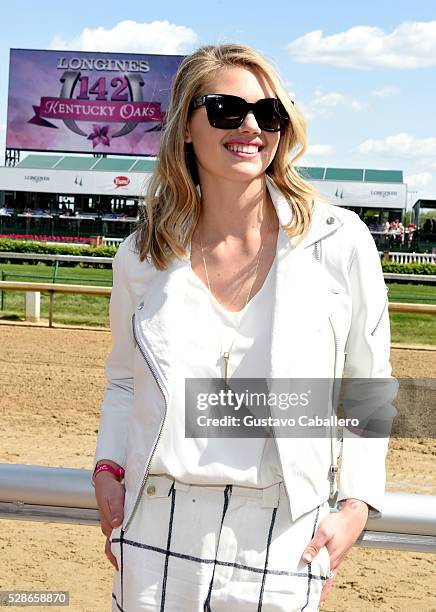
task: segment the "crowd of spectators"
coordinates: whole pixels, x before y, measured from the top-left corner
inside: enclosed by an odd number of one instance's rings
[[[49,209],[37,208],[36,209],[26,208],[16,214],[18,216],[38,219],[39,218],[47,218],[51,219],[55,218],[66,219],[87,219],[92,220],[96,219],[122,221],[124,220],[129,221],[136,220],[136,215],[134,218],[129,210],[123,210],[117,213],[109,211],[99,211],[91,212],[78,209],[74,211],[66,207],[57,211],[50,211]],[[13,217],[16,210],[4,207],[0,207],[0,216],[7,217]]]
[[[381,237],[385,236],[387,238],[387,242],[390,248],[399,247],[404,247],[406,241],[409,248],[412,244],[414,233],[417,228],[415,223],[411,222],[405,227],[403,223],[398,219],[395,219],[390,221],[387,220],[380,223],[368,223],[368,227],[372,233]]]

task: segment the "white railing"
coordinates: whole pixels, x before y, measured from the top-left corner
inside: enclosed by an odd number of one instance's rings
[[[125,239],[121,238],[111,238],[103,237],[102,242],[103,245],[106,246],[111,246],[118,247],[120,243]]]
[[[389,252],[389,261],[396,263],[436,263],[436,254],[432,253],[426,253],[404,252]],[[379,251],[380,254],[383,255],[383,251]]]
[[[0,464],[0,518],[22,520],[30,520],[82,524],[100,524],[94,489],[90,480],[91,472],[85,469],[61,468],[16,464]],[[355,545],[365,547],[436,553],[436,496],[406,493],[386,492],[382,517],[368,519],[364,531],[359,537]]]
[[[79,263],[83,262],[90,263],[105,263],[109,264],[113,262],[113,257],[109,257],[70,255],[50,254],[28,253],[21,253],[1,251],[0,254],[0,259],[17,259],[19,260],[24,259],[40,261],[67,262],[74,262]]]
[[[4,291],[20,291],[26,293],[26,319],[34,321],[38,321],[40,317],[40,293],[47,293],[49,296],[49,327],[53,327],[53,299],[55,293],[89,295],[110,297],[112,288],[106,286],[84,285],[67,284],[47,282],[4,281],[0,280],[0,293]]]

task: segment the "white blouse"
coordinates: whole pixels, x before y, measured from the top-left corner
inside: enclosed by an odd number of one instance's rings
[[[224,361],[222,355],[233,341],[228,368],[228,378],[264,378],[268,376],[268,361],[271,332],[271,318],[275,287],[276,257],[261,288],[240,312],[230,312],[219,303],[191,268],[188,272],[188,287],[185,300],[180,309],[180,343],[176,346],[177,368],[173,375],[174,386],[161,436],[150,466],[150,474],[168,474],[183,482],[195,484],[232,484],[241,486],[266,487],[282,481],[281,467],[274,439],[270,437],[250,438],[185,438],[185,378],[224,378]],[[238,327],[236,338],[234,330]]]

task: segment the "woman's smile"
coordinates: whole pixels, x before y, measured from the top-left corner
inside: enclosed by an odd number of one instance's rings
[[[260,140],[255,141],[250,143],[239,140],[231,140],[224,144],[224,146],[228,152],[235,156],[246,159],[250,159],[256,157],[264,147]]]

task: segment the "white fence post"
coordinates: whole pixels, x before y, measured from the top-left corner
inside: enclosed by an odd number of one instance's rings
[[[40,321],[40,292],[36,291],[25,291],[25,317],[27,321],[36,322]]]

